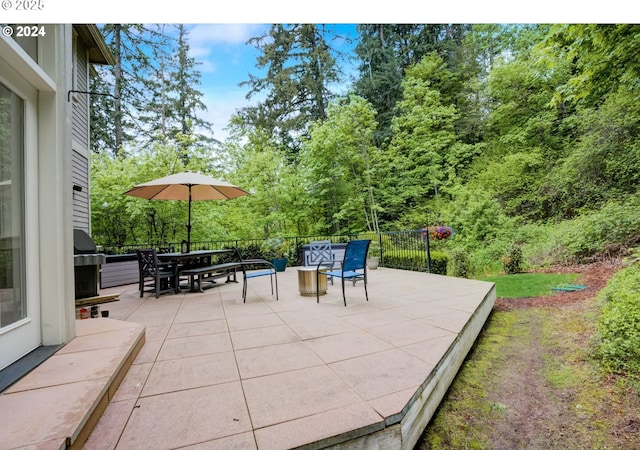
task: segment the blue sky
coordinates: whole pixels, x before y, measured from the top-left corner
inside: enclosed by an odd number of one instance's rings
[[[258,51],[245,43],[252,37],[259,35],[264,31],[268,29],[269,25],[259,24],[197,24],[188,26],[190,51],[191,55],[199,64],[198,68],[201,74],[202,84],[200,88],[204,95],[204,100],[207,110],[203,115],[205,119],[213,124],[215,138],[223,141],[227,134],[223,129],[234,112],[238,109],[249,104],[245,97],[248,89],[237,86],[240,82],[248,80],[249,73],[258,73],[255,64]]]
[[[238,84],[249,79],[249,74],[259,75],[260,71],[255,67],[258,50],[245,43],[252,37],[259,36],[269,29],[270,24],[187,24],[191,56],[199,63],[198,69],[201,74],[202,84],[200,88],[204,95],[204,102],[207,107],[207,112],[203,113],[203,118],[214,124],[214,137],[222,141],[228,135],[223,129],[227,124],[231,116],[236,110],[250,104],[245,98],[249,87],[239,87]],[[355,36],[355,24],[327,25],[336,32]],[[354,47],[338,39],[331,42],[342,52],[351,52]]]

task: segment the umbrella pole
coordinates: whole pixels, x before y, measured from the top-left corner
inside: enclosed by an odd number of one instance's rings
[[[191,232],[191,210],[192,196],[191,192],[192,186],[190,185],[188,186],[189,190],[188,209],[188,214],[187,235],[187,252],[190,252]]]

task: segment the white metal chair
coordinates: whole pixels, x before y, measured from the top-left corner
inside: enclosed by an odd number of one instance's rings
[[[319,241],[311,241],[309,254],[307,258],[307,266],[315,266],[321,263],[321,267],[325,267],[332,271],[336,262],[335,260],[335,256],[332,251],[331,246],[331,240],[321,240]],[[329,280],[333,286],[333,277],[328,277]]]

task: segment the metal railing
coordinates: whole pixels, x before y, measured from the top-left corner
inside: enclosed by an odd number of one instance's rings
[[[255,258],[273,259],[277,254],[275,246],[285,254],[291,266],[303,265],[303,247],[313,240],[329,240],[333,243],[345,243],[353,239],[372,239],[368,256],[378,256],[382,267],[431,272],[431,252],[429,238],[429,234],[422,230],[406,230],[404,231],[334,235],[311,235],[271,238],[249,239],[234,239],[210,241],[192,241],[190,250],[211,250],[234,247],[238,248],[242,257],[246,259]],[[135,253],[136,249],[153,247],[176,251],[180,251],[181,243],[146,243],[110,246],[97,245],[100,251],[108,255],[115,255]]]

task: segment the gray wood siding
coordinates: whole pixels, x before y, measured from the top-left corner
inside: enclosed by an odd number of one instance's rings
[[[75,93],[71,96],[72,108],[71,135],[72,139],[72,186],[81,188],[81,190],[73,190],[73,226],[90,234],[90,208],[89,183],[89,94],[84,94]],[[73,63],[74,83],[73,90],[89,91],[89,70],[87,49],[79,39],[76,41],[75,57]]]
[[[90,234],[90,225],[89,214],[90,210],[89,195],[89,162],[87,158],[74,150],[72,160],[72,185],[82,187],[81,191],[73,190],[73,224],[74,228],[80,229]]]
[[[89,95],[76,93],[71,97],[73,102],[72,115],[72,140],[75,147],[85,149],[87,152],[89,148]],[[75,81],[74,90],[89,91],[88,75],[88,60],[86,48],[80,43],[77,44],[76,60],[74,61]]]

